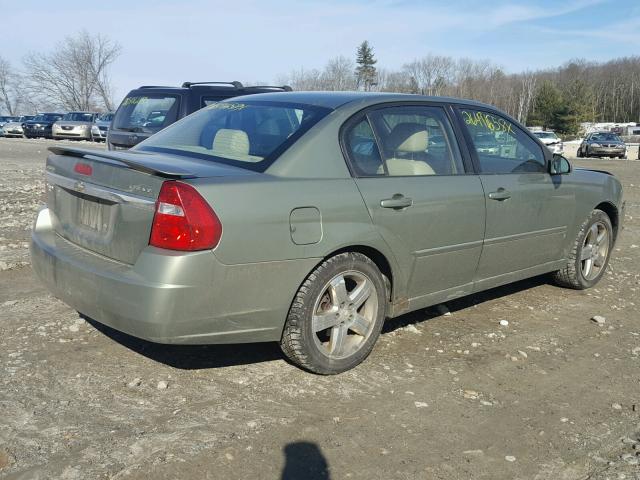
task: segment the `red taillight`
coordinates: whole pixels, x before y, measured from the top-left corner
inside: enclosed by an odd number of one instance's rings
[[[211,249],[216,247],[222,235],[222,225],[214,211],[196,190],[190,185],[175,181],[166,181],[162,185],[157,202],[149,244],[156,247],[174,250],[191,251]]]
[[[77,163],[74,167],[74,171],[79,174],[87,176],[91,176],[92,174],[92,166],[88,164],[81,163]]]

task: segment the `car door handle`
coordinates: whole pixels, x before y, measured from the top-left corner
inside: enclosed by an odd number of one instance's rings
[[[488,196],[491,199],[500,201],[505,200],[511,198],[511,193],[503,188],[499,188],[497,191],[489,193]]]
[[[412,199],[401,194],[395,194],[392,198],[380,200],[380,205],[382,208],[401,209],[406,208],[412,206],[413,202]]]

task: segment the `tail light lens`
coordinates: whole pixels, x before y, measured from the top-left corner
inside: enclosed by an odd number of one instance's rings
[[[190,185],[176,181],[166,181],[162,185],[157,202],[149,244],[156,247],[167,249],[185,251],[192,251],[212,249],[216,247],[222,235],[222,224],[213,210],[200,194]]]

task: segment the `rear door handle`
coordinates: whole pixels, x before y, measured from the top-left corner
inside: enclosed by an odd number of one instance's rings
[[[395,194],[392,198],[380,200],[380,205],[382,208],[401,209],[406,208],[412,206],[413,202],[412,199],[401,194]]]
[[[491,199],[500,201],[505,200],[511,198],[511,193],[503,188],[499,188],[497,191],[489,193],[488,196]]]

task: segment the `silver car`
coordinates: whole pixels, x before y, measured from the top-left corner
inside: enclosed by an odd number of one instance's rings
[[[93,139],[92,128],[96,117],[96,113],[86,112],[70,112],[65,114],[62,119],[54,123],[52,127],[52,137],[55,139],[66,139],[89,140]]]
[[[114,112],[109,112],[97,116],[91,131],[92,131],[93,141],[106,141],[108,132],[112,121],[115,114]]]
[[[25,122],[34,118],[34,115],[28,116],[22,116],[10,122],[4,124],[2,128],[3,133],[5,137],[23,137],[24,133],[24,124]]]
[[[534,131],[533,134],[540,139],[551,152],[555,154],[563,154],[563,148],[564,146],[562,140],[558,137],[556,133],[552,131]]]
[[[559,285],[577,289],[592,287],[604,276],[624,214],[621,182],[605,172],[573,168],[563,156],[554,155],[521,124],[491,106],[459,99],[355,92],[298,92],[259,94],[216,102],[165,128],[128,151],[109,151],[61,146],[52,148],[46,164],[47,206],[39,212],[30,241],[33,270],[54,294],[88,317],[122,331],[154,342],[191,344],[278,341],[288,358],[311,371],[330,375],[354,367],[370,354],[385,319],[525,278],[550,273]]]

